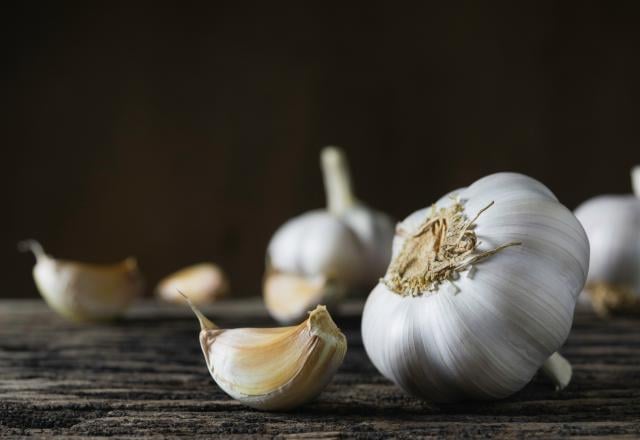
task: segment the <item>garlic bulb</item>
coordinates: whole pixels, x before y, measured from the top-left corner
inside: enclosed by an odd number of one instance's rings
[[[385,276],[368,297],[363,313],[362,326],[363,343],[370,358],[379,371],[409,393],[434,401],[454,401],[466,399],[496,399],[509,396],[526,385],[540,368],[552,378],[558,388],[566,387],[571,377],[571,365],[556,352],[565,341],[571,328],[576,299],[584,284],[588,269],[589,243],[579,222],[542,183],[526,176],[513,173],[498,173],[486,177],[437,201],[432,207],[416,211],[399,224],[393,246],[392,260]]]
[[[277,328],[254,328],[220,329],[205,317],[193,304],[189,302],[200,323],[200,344],[211,376],[221,389],[233,398],[248,406],[262,410],[288,410],[308,402],[319,394],[330,381],[342,362],[347,348],[346,338],[337,327],[324,306],[319,306],[311,312],[306,320],[297,326]]]
[[[575,214],[584,227],[591,244],[591,259],[585,292],[588,296],[596,312],[601,315],[605,316],[612,312],[640,313],[640,167],[635,167],[632,171],[632,185],[636,195],[609,195],[596,197],[586,201],[575,210]]]
[[[172,274],[161,280],[156,288],[156,294],[162,299],[169,302],[173,302],[184,301],[178,291],[185,292],[195,304],[202,304],[215,301],[227,295],[229,288],[229,283],[227,277],[220,267],[212,263],[200,263],[180,270]]]
[[[55,259],[45,253],[41,245],[32,239],[19,243],[20,251],[32,251],[36,258],[36,264],[33,270],[33,276],[39,291],[49,306],[61,315],[71,320],[81,322],[106,320],[115,318],[122,314],[136,296],[141,295],[144,284],[135,259],[130,257],[119,263],[106,265],[91,264]]]
[[[350,290],[360,287],[370,288],[384,272],[389,261],[394,229],[393,222],[385,214],[372,210],[356,200],[352,191],[347,163],[344,153],[335,147],[326,147],[321,154],[321,162],[328,202],[328,209],[308,212],[290,220],[277,230],[270,242],[267,253],[267,267],[264,284],[265,303],[272,316],[280,322],[287,323],[299,320],[308,309],[320,303],[333,304]]]

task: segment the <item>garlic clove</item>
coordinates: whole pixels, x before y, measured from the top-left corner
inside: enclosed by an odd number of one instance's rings
[[[128,258],[117,264],[92,264],[56,259],[46,254],[40,244],[32,239],[19,243],[19,250],[33,252],[36,257],[36,264],[33,270],[33,276],[39,291],[49,306],[61,315],[73,321],[79,322],[109,320],[118,317],[142,291],[144,283],[135,258]]]
[[[346,285],[330,281],[323,277],[305,277],[271,270],[265,277],[264,286],[264,296],[265,304],[271,316],[279,322],[284,324],[288,324],[298,321],[304,317],[309,309],[320,303],[332,305],[338,302],[347,292]]]
[[[248,406],[262,410],[288,410],[303,404],[317,396],[328,384],[344,359],[347,347],[346,339],[335,324],[324,306],[317,306],[304,322],[296,326],[277,328],[258,328],[220,329],[207,319],[190,303],[199,320],[201,328],[200,337],[201,346],[209,372],[218,386],[230,396]]]
[[[162,299],[169,302],[178,302],[183,300],[178,291],[181,291],[188,295],[192,302],[196,304],[202,304],[215,301],[227,295],[229,291],[229,283],[227,277],[220,267],[212,263],[201,263],[180,270],[166,277],[159,282],[156,288],[156,294]]]

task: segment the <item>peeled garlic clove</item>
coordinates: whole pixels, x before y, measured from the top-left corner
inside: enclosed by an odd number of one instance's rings
[[[605,317],[613,313],[624,313],[635,314],[640,312],[640,167],[635,167],[632,171],[632,184],[635,194],[597,196],[584,202],[575,210],[575,214],[585,229],[591,245],[590,252],[590,264],[585,291],[586,297],[598,314]]]
[[[235,399],[248,406],[262,410],[288,410],[308,402],[319,394],[330,381],[342,362],[347,348],[346,338],[337,327],[324,306],[319,306],[311,312],[306,320],[297,326],[277,328],[257,328],[219,329],[190,303],[200,323],[200,344],[211,376],[221,389]]]
[[[549,376],[559,390],[568,385],[572,372],[570,364],[556,352],[566,340],[571,328],[577,296],[584,286],[589,264],[589,241],[579,221],[543,184],[529,177],[514,173],[498,173],[483,178],[457,192],[457,197],[445,196],[432,206],[416,211],[400,223],[394,241],[392,261],[385,276],[369,295],[362,315],[362,339],[368,356],[379,371],[407,392],[432,401],[446,402],[474,399],[480,400],[505,398],[523,388],[540,369]]]
[[[288,324],[296,321],[310,309],[320,302],[330,305],[337,303],[346,293],[347,289],[345,285],[330,281],[323,277],[307,277],[273,271],[269,271],[264,281],[264,296],[265,304],[271,316],[279,322]]]
[[[33,274],[36,285],[41,294],[50,307],[63,316],[74,321],[97,321],[113,319],[122,314],[136,296],[141,295],[144,284],[135,259],[130,257],[119,263],[103,265],[91,264],[55,259],[45,253],[41,245],[32,239],[19,243],[19,248],[24,251],[32,251],[36,258]]]
[[[183,300],[178,291],[184,292],[194,304],[202,304],[215,301],[227,295],[229,291],[229,283],[227,277],[220,267],[211,263],[201,263],[180,270],[172,274],[161,280],[156,288],[156,293],[161,299],[171,302],[178,302]]]

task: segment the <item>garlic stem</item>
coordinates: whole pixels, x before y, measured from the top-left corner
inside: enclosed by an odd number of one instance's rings
[[[556,387],[557,391],[564,389],[570,382],[572,375],[572,368],[570,363],[562,356],[556,352],[551,355],[545,362],[542,367],[542,370],[547,377],[552,380]]]
[[[336,147],[330,146],[324,148],[321,153],[321,163],[327,200],[327,207],[329,212],[336,215],[340,215],[355,204],[356,200],[353,193],[348,165],[346,157],[343,151]]]
[[[33,239],[27,239],[18,243],[18,250],[21,252],[32,252],[36,258],[37,262],[40,262],[48,257],[41,244],[37,241]]]
[[[640,165],[637,165],[632,168],[631,173],[632,185],[633,191],[636,196],[636,197],[640,198]]]
[[[187,295],[182,292],[183,291],[178,290],[179,293],[185,298],[193,312],[196,316],[199,322],[201,330],[210,329],[216,329],[218,328],[214,323],[204,316],[201,312],[192,302]]]

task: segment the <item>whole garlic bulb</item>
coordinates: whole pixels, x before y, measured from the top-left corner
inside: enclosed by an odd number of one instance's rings
[[[369,288],[383,273],[389,261],[394,229],[393,223],[387,215],[371,209],[356,200],[353,194],[346,158],[342,151],[334,147],[326,147],[321,154],[321,162],[328,202],[328,209],[308,212],[290,220],[277,230],[270,242],[267,253],[267,268],[264,285],[265,303],[272,316],[280,322],[293,322],[303,317],[307,310],[320,303],[331,304],[340,299],[348,290],[359,287]]]
[[[591,244],[590,265],[585,292],[589,297],[596,312],[605,316],[612,312],[631,312],[640,313],[640,167],[635,167],[632,171],[632,184],[635,194],[623,195],[608,195],[596,197],[586,201],[575,210],[575,214],[584,227]]]
[[[135,298],[141,294],[144,283],[135,258],[128,258],[119,263],[102,265],[55,259],[47,254],[39,243],[32,239],[19,243],[19,248],[24,251],[32,251],[37,259],[33,271],[33,276],[39,291],[49,306],[62,316],[77,322],[109,320],[120,316]]]
[[[399,224],[393,246],[392,260],[385,276],[368,297],[363,313],[362,324],[363,343],[370,358],[379,371],[409,393],[434,401],[454,401],[466,399],[495,399],[507,397],[525,386],[540,368],[551,376],[559,389],[566,386],[571,378],[571,366],[556,352],[565,341],[571,328],[576,299],[584,284],[588,269],[589,243],[582,227],[572,213],[559,202],[549,189],[534,179],[515,173],[498,173],[486,177],[439,200],[431,207],[416,211]]]
[[[200,324],[200,343],[210,374],[219,387],[230,396],[248,406],[262,410],[282,411],[294,408],[315,398],[328,384],[343,361],[347,348],[346,338],[337,327],[324,306],[317,306],[301,324],[292,327],[221,329],[206,318],[186,297]]]

